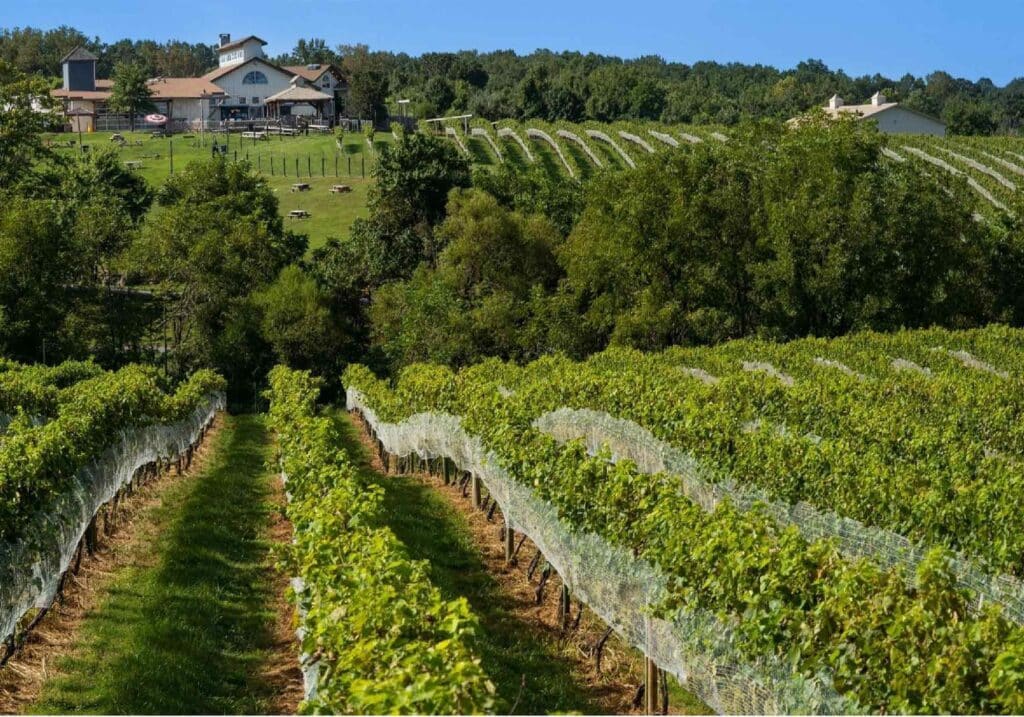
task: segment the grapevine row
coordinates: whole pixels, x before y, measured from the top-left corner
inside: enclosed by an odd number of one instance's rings
[[[289,498],[287,513],[294,527],[294,541],[284,560],[288,570],[300,579],[293,595],[300,613],[302,649],[316,676],[303,708],[310,713],[435,714],[486,712],[493,707],[493,689],[472,646],[480,627],[464,598],[444,600],[429,578],[427,563],[411,559],[398,539],[382,523],[383,490],[369,482],[340,445],[340,437],[333,419],[315,412],[320,383],[307,373],[278,367],[270,373],[270,420],[279,440],[281,465]]]
[[[59,496],[63,488],[87,462],[113,444],[121,431],[157,423],[172,423],[184,419],[211,394],[224,390],[224,379],[209,371],[196,372],[170,395],[161,389],[155,369],[131,365],[116,372],[99,374],[73,384],[61,392],[55,417],[43,426],[17,420],[7,427],[0,449],[0,541],[14,540],[36,511],[45,510],[48,502]]]
[[[573,376],[550,361],[521,370],[492,362],[454,374],[438,367],[418,366],[405,370],[393,390],[357,366],[346,372],[346,386],[357,388],[386,420],[399,421],[419,412],[456,413],[467,431],[479,437],[511,474],[557,508],[560,516],[580,530],[594,532],[654,563],[673,579],[673,599],[663,606],[664,614],[686,607],[709,609],[733,622],[743,650],[753,658],[770,653],[796,661],[806,675],[823,670],[831,675],[836,687],[866,709],[890,711],[1011,711],[1020,708],[1020,686],[1004,666],[1020,658],[1021,633],[993,608],[972,614],[969,595],[957,585],[945,553],[935,550],[919,565],[916,580],[909,586],[899,570],[884,570],[869,561],[847,559],[828,541],[806,541],[794,528],[783,529],[758,509],[744,511],[724,502],[708,513],[681,494],[671,476],[639,474],[628,462],[608,463],[607,456],[590,456],[579,442],[561,445],[531,425],[555,400],[548,397]],[[626,401],[647,377],[636,373],[617,387]],[[579,364],[571,369],[584,376],[577,384],[581,392],[594,378]],[[949,675],[943,665],[958,665]],[[741,371],[747,379],[764,379]]]

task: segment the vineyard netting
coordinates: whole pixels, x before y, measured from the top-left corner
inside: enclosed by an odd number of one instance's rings
[[[33,608],[46,608],[52,601],[83,537],[100,508],[131,482],[140,468],[156,461],[177,458],[193,445],[217,412],[225,407],[225,395],[216,392],[199,404],[185,420],[165,425],[157,424],[120,432],[115,444],[76,472],[51,501],[32,515],[17,541],[0,543],[0,642],[13,635],[23,617]]]
[[[825,672],[808,677],[786,661],[767,655],[755,660],[738,653],[729,626],[710,612],[691,608],[679,609],[670,620],[657,617],[652,612],[668,598],[668,580],[656,567],[595,535],[573,529],[558,516],[556,508],[536,496],[530,488],[515,481],[499,464],[498,458],[485,450],[479,439],[467,434],[456,416],[434,413],[418,413],[399,423],[382,422],[357,389],[348,387],[347,408],[360,411],[387,452],[401,456],[416,455],[424,459],[447,458],[479,478],[500,507],[510,528],[528,535],[569,588],[630,645],[645,654],[718,713],[863,713],[855,702],[837,693]]]
[[[679,478],[681,490],[688,498],[710,513],[725,499],[746,511],[760,505],[779,525],[794,525],[808,540],[835,539],[845,556],[870,558],[884,568],[897,567],[903,569],[908,586],[916,581],[915,570],[927,556],[927,550],[915,545],[904,536],[826,511],[822,511],[803,501],[793,504],[772,500],[768,494],[752,486],[740,486],[725,476],[713,481],[701,464],[684,451],[660,440],[636,423],[593,410],[564,408],[545,414],[534,421],[535,427],[562,443],[582,438],[592,456],[606,448],[612,451],[612,461],[631,460],[640,472],[651,474],[666,473]],[[956,558],[949,562],[961,585],[969,590],[975,612],[980,612],[984,605],[994,603],[1000,605],[1006,618],[1019,625],[1024,623],[1024,584],[1012,576],[988,574],[966,559]]]

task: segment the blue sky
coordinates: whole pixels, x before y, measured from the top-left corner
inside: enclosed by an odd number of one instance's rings
[[[769,64],[785,68],[811,56],[855,75],[877,72],[896,77],[908,72],[921,75],[938,68],[969,79],[987,77],[1001,85],[1024,74],[1024,8],[1023,0],[986,0],[977,4],[958,0],[794,0],[790,2],[743,0],[413,0],[273,0],[218,1],[62,0],[0,0],[0,25],[49,27],[67,23],[106,40],[125,37],[213,42],[221,31],[239,35],[256,34],[268,41],[271,55],[290,49],[298,37],[323,36],[331,45],[363,42],[372,47],[413,53],[463,49],[574,49],[631,57],[649,53],[684,62],[706,59]]]

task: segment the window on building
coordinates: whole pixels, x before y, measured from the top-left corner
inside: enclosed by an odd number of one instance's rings
[[[247,103],[247,98],[245,97],[240,97],[239,100],[239,104],[242,105],[246,105]]]
[[[256,84],[268,84],[268,80],[265,74],[259,71],[251,71],[244,76],[243,80],[243,84],[247,84],[251,85]]]
[[[251,104],[256,105],[260,104],[262,98],[258,97],[252,97],[251,100]]]
[[[237,60],[244,59],[244,51],[240,49],[221,53],[219,63],[222,66]]]

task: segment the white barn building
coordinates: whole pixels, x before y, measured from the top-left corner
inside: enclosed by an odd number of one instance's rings
[[[852,115],[862,119],[869,119],[876,122],[880,131],[889,134],[922,134],[942,137],[946,135],[946,125],[939,120],[906,107],[896,102],[888,102],[886,97],[880,92],[873,95],[868,104],[847,105],[839,95],[834,95],[824,109],[829,116]]]

